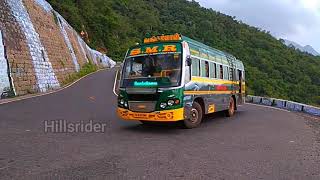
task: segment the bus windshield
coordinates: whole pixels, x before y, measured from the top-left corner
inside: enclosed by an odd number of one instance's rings
[[[160,54],[148,55],[132,57],[127,58],[124,65],[123,74],[122,87],[161,87],[159,88],[168,87],[175,87],[180,85],[181,81],[181,65],[182,67],[181,53],[171,53],[169,54]]]

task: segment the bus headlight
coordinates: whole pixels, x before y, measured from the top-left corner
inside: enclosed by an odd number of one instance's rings
[[[128,104],[129,103],[125,102],[124,105],[127,109],[128,108]]]
[[[124,99],[121,99],[120,102],[121,105],[124,105],[125,103]]]
[[[168,100],[167,104],[169,105],[167,106],[173,106],[175,104],[174,100]]]
[[[167,107],[167,103],[161,103],[160,106],[160,108],[165,109]]]

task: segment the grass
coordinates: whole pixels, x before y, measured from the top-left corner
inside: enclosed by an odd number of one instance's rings
[[[52,11],[53,16],[54,20],[54,22],[57,24],[55,25],[59,25],[59,20],[56,14],[56,12]]]
[[[70,75],[64,80],[63,85],[66,85],[71,83],[82,77],[83,77],[89,74],[97,71],[98,69],[98,67],[90,62],[91,63],[87,63],[83,66],[82,67],[79,72],[75,73]]]

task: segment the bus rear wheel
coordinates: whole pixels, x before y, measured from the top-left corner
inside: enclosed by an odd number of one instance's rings
[[[227,111],[226,110],[226,115],[227,117],[231,117],[234,116],[235,112],[235,102],[233,97],[231,97],[229,103],[229,107]]]
[[[202,111],[202,107],[201,106],[198,102],[194,102],[190,113],[190,118],[184,120],[184,126],[189,129],[198,127],[201,123],[203,115]]]

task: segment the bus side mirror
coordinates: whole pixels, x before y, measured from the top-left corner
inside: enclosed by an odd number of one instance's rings
[[[186,62],[187,66],[191,66],[192,65],[192,61],[191,57],[187,57],[187,58]]]

